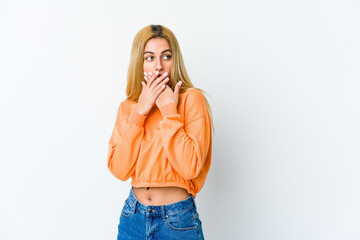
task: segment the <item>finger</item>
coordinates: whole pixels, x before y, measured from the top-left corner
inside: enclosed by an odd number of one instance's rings
[[[150,90],[154,93],[152,94],[156,94],[157,90],[165,85],[164,88],[167,86],[167,83],[169,80],[168,76],[167,78],[163,79],[163,81],[162,81],[158,84],[157,85],[153,84],[153,88]]]
[[[167,79],[168,80],[169,80],[167,76],[169,74],[166,72],[159,77],[157,77],[157,79],[152,83],[151,87],[154,88],[159,84],[161,84],[159,83],[163,84],[163,80]]]
[[[150,82],[151,84],[153,74],[150,72],[144,72],[144,74],[147,79],[147,84],[150,85]]]
[[[150,87],[150,90],[153,91],[155,89],[157,89],[157,87],[167,83],[169,80],[169,79],[167,76],[166,78],[161,76],[162,77],[157,78],[152,84]]]
[[[146,84],[148,81],[148,73],[144,72],[144,79],[146,80]]]
[[[155,94],[157,99],[158,95],[160,95],[162,91],[164,91],[166,85],[164,83],[163,85],[159,85],[159,86],[156,91]]]
[[[153,74],[154,75],[152,72],[148,72],[147,78],[148,76],[148,81],[147,81],[149,85],[150,87],[151,85],[151,84],[154,80]]]
[[[155,73],[149,72],[149,74],[151,77],[149,79],[149,85],[151,86],[155,79],[158,77],[159,73],[157,70]]]
[[[162,82],[161,82],[155,86],[154,87],[152,90],[153,94],[154,94],[156,95],[158,90],[162,88],[163,88],[165,89],[167,85],[167,83],[169,80],[169,78],[164,79]]]
[[[182,82],[183,81],[179,81],[176,85],[174,91],[175,96],[178,97]]]

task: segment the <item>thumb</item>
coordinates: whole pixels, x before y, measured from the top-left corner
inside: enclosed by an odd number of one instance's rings
[[[177,97],[178,97],[182,82],[183,81],[179,81],[176,85],[174,91],[174,92],[176,96]]]

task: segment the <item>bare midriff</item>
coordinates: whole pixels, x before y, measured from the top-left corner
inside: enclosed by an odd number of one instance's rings
[[[133,191],[136,197],[142,204],[147,205],[162,205],[169,204],[180,201],[184,200],[192,195],[188,193],[186,189],[178,187],[172,186],[170,187],[133,187]]]

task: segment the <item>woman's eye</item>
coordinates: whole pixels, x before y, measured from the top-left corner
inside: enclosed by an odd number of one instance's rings
[[[154,60],[153,59],[154,57],[153,56],[149,56],[144,59],[148,61]],[[167,60],[171,58],[171,55],[164,55],[164,58]]]

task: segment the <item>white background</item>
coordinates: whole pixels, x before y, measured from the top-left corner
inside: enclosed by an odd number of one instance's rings
[[[0,136],[0,239],[60,240],[81,239],[116,239],[118,221],[123,204],[130,190],[130,180],[122,182],[111,175],[106,164],[107,146],[115,120],[117,107],[125,97],[126,77],[133,37],[143,27],[150,24],[161,24],[171,29],[178,39],[190,77],[195,86],[205,90],[213,111],[215,129],[212,164],[205,186],[198,194],[196,200],[206,239],[285,240],[306,239],[317,240],[360,239],[360,69],[360,1],[321,1],[317,0],[293,1],[84,1],[2,1],[0,3],[0,109],[1,113]]]

